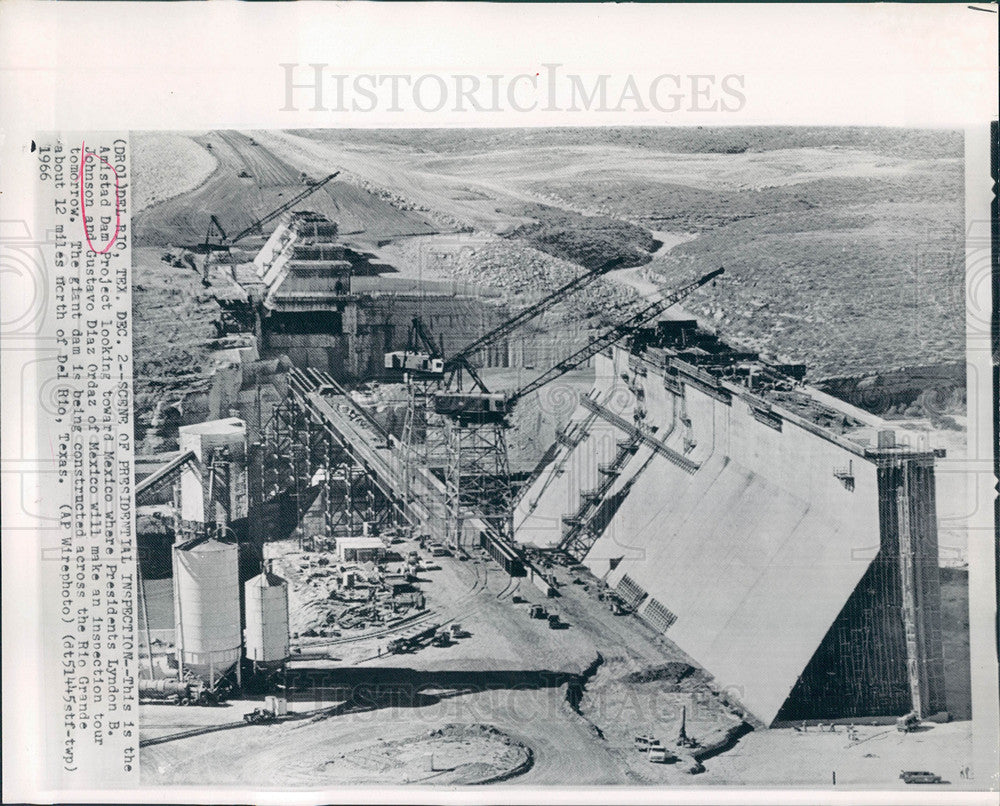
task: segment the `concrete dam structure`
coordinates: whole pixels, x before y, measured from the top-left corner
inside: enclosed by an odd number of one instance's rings
[[[468,342],[509,316],[497,293],[474,283],[406,277],[374,255],[341,241],[337,223],[315,213],[299,212],[288,214],[259,251],[250,270],[240,270],[235,278],[245,297],[220,303],[244,329],[252,328],[263,351],[287,355],[296,366],[329,372],[339,379],[371,379],[380,376],[384,353],[404,348],[413,317],[420,316],[434,334],[443,339],[448,350]],[[507,366],[515,346],[504,342],[493,346],[484,357],[487,366]]]
[[[933,452],[899,444],[879,420],[803,385],[804,367],[767,365],[754,354],[736,351],[689,322],[672,321],[640,333],[631,344],[598,356],[596,381],[521,494],[515,514],[515,538],[519,543],[567,550],[605,581],[616,597],[713,675],[716,683],[765,725],[810,720],[886,718],[914,711],[924,717],[946,710],[941,631]]]

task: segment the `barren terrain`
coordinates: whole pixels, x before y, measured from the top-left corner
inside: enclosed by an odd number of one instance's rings
[[[648,265],[645,276],[655,284],[669,287],[722,265],[728,270],[725,281],[692,297],[685,307],[719,327],[724,337],[809,366],[811,379],[875,370],[952,363],[963,359],[962,165],[960,136],[952,132],[869,129],[777,129],[673,130],[388,131],[222,132],[191,138],[190,143],[219,163],[214,173],[196,189],[149,208],[136,221],[139,244],[198,243],[204,239],[210,213],[216,213],[231,234],[300,190],[303,172],[314,179],[338,169],[343,175],[300,207],[325,212],[355,239],[381,245],[407,236],[462,232],[483,238],[496,233],[511,241],[512,259],[524,245],[588,267],[614,257]],[[480,272],[486,283],[510,288],[512,274],[491,246],[468,258],[460,273]],[[161,176],[164,166],[146,149],[136,181],[142,197],[162,197],[166,191],[144,189],[144,173]],[[657,252],[658,231],[699,236],[664,252]]]

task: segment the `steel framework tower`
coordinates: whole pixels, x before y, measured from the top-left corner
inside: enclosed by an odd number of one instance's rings
[[[511,486],[506,436],[507,422],[484,422],[479,417],[447,419],[445,428],[447,454],[446,483],[448,506],[447,534],[457,547],[462,545],[464,525],[467,518],[477,516],[486,521],[501,539],[511,540],[513,536],[513,495]]]

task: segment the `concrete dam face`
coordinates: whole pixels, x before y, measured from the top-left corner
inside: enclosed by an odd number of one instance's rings
[[[916,710],[924,716],[945,710],[934,486],[933,454],[898,446],[878,421],[706,336],[701,347],[618,348],[598,358],[596,382],[521,495],[515,515],[515,540],[540,547],[562,547],[588,566],[630,608],[712,674],[716,682],[766,726],[792,720],[890,717]]]

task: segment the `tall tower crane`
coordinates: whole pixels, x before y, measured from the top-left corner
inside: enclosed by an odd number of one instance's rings
[[[505,337],[526,323],[542,314],[571,294],[584,288],[606,273],[622,265],[624,258],[616,258],[579,275],[469,343],[448,358],[443,359],[443,347],[435,344],[422,319],[415,317],[412,321],[405,350],[385,353],[384,368],[391,376],[399,376],[407,386],[407,405],[401,437],[405,479],[407,492],[416,466],[429,466],[446,458],[445,421],[435,413],[431,404],[434,394],[443,388],[462,389],[464,375],[468,376],[479,391],[487,394],[489,390],[471,361],[479,351]]]
[[[590,341],[586,345],[555,365],[521,388],[511,393],[491,393],[480,381],[474,391],[444,389],[433,395],[434,412],[445,420],[448,434],[448,460],[446,473],[449,507],[449,531],[454,534],[456,543],[461,541],[464,519],[474,513],[492,525],[502,539],[513,540],[513,497],[510,480],[506,432],[510,425],[509,417],[518,401],[568,372],[581,366],[598,353],[624,338],[724,272],[720,268],[651,303]]]

